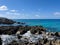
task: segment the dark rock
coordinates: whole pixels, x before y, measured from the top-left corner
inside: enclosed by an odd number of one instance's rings
[[[50,44],[48,45],[53,45],[51,41],[50,40]]]
[[[22,24],[19,22],[17,22],[17,24]]]
[[[19,27],[17,26],[0,26],[0,34],[7,34],[11,35],[12,34],[16,34],[17,30],[18,32]]]
[[[51,35],[51,36],[55,36],[52,32]]]
[[[18,35],[17,34],[18,39],[22,38],[22,36]]]
[[[0,45],[2,45],[2,39],[0,37]]]
[[[18,24],[24,24],[26,23],[19,22],[15,22]]]
[[[56,31],[55,36],[60,37],[59,33],[57,32]]]
[[[39,30],[38,34],[42,34],[41,30],[40,32]]]
[[[45,41],[42,43],[46,44],[48,42],[47,38],[43,40]]]
[[[29,26],[19,26],[18,32],[19,30],[20,32],[20,34],[24,34],[32,28]]]
[[[37,33],[37,30],[33,29],[32,29],[29,31],[33,34]]]
[[[1,17],[0,18],[0,24],[14,24],[16,22],[14,21],[13,20]]]
[[[26,33],[28,31],[26,30],[21,30],[20,33],[21,35]]]
[[[44,27],[40,26],[31,26],[30,32],[33,34],[38,33],[38,34],[42,34],[42,30],[43,31],[45,32],[46,30]]]

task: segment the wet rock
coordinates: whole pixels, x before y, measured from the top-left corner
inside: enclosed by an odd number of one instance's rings
[[[19,22],[15,22],[18,24],[24,24],[26,23]]]

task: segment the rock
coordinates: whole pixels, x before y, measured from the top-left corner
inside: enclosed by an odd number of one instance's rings
[[[37,33],[37,30],[36,29],[32,29],[29,31],[33,34]]]
[[[2,39],[0,37],[0,45],[2,45]]]
[[[60,37],[59,33],[57,32],[56,31],[55,36]]]
[[[41,33],[46,31],[46,29],[44,27],[40,26],[31,26],[31,29],[30,30],[32,34],[38,33],[36,34],[43,34]]]
[[[15,41],[13,41],[9,44],[7,45],[20,45],[16,42],[18,41],[13,40]]]
[[[16,34],[17,30],[18,32],[19,27],[17,26],[0,26],[0,34],[9,34],[7,35],[11,34],[9,35],[13,34]]]
[[[14,24],[16,22],[14,21],[13,20],[1,17],[0,18],[0,24]]]
[[[22,24],[19,22],[17,22],[17,24]]]
[[[24,34],[32,28],[29,26],[19,26],[19,28],[17,32],[17,34]]]
[[[46,40],[45,38],[43,43],[46,44],[48,42],[47,38]]]
[[[26,23],[19,22],[15,22],[18,24],[24,24]]]

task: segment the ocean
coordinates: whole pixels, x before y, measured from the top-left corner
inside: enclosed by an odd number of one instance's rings
[[[39,25],[40,26],[41,25],[46,28],[47,28],[47,31],[56,32],[60,32],[60,19],[14,19],[15,21],[20,22],[25,22],[26,24],[27,25],[32,26]]]

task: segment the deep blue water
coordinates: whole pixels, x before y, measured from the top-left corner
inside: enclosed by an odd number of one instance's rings
[[[60,19],[14,19],[15,21],[20,22],[24,22],[28,25],[32,26],[37,25],[41,25],[49,30],[46,31],[60,32]]]

